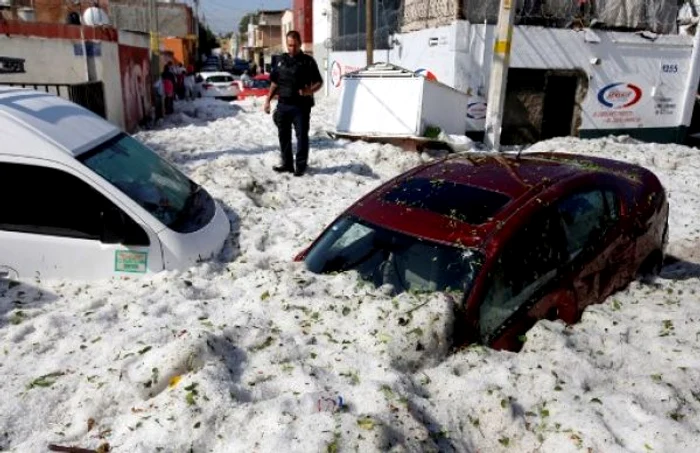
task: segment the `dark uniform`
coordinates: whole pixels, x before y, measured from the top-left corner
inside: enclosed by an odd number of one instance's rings
[[[309,143],[308,137],[310,120],[310,112],[314,104],[313,95],[303,96],[299,94],[300,90],[313,84],[322,82],[322,78],[315,60],[310,56],[300,51],[294,57],[287,53],[281,56],[271,74],[271,81],[277,84],[278,103],[273,118],[278,130],[279,139],[282,157],[282,166],[289,170],[294,170],[294,158],[292,152],[292,144],[291,129],[293,124],[297,140],[296,169],[295,174],[303,174],[307,167]]]

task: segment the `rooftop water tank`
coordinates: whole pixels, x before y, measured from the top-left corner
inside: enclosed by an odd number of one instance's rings
[[[109,18],[106,12],[102,9],[98,7],[88,7],[84,12],[82,17],[83,19],[83,24],[90,26],[96,26],[109,25]]]

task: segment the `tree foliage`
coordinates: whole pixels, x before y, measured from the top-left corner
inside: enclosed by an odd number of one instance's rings
[[[239,23],[239,33],[242,34],[247,34],[248,28],[248,24],[253,22],[254,18],[256,17],[256,13],[252,12],[244,15],[241,19]]]

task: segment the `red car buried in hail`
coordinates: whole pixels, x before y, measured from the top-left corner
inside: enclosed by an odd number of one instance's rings
[[[534,153],[521,156],[485,153],[463,153],[417,167],[380,186],[345,210],[296,260],[303,260],[310,271],[320,273],[354,270],[363,278],[379,286],[390,283],[396,291],[441,291],[458,294],[456,344],[479,342],[497,349],[520,350],[524,334],[540,319],[561,319],[567,323],[577,322],[586,306],[602,301],[640,276],[655,275],[660,268],[667,239],[669,207],[665,190],[656,176],[642,167],[607,159],[560,153]]]
[[[251,79],[244,81],[239,81],[240,89],[238,96],[239,99],[244,99],[248,97],[263,97],[268,95],[271,84],[269,74],[259,74]]]

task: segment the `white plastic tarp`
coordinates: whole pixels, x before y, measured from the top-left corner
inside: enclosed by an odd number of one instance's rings
[[[648,29],[660,33],[671,33],[676,31],[676,22],[679,13],[679,9],[677,0],[647,0]]]
[[[609,26],[618,27],[640,28],[646,23],[645,10],[645,2],[638,0],[597,0],[597,12],[596,16],[598,20]]]

